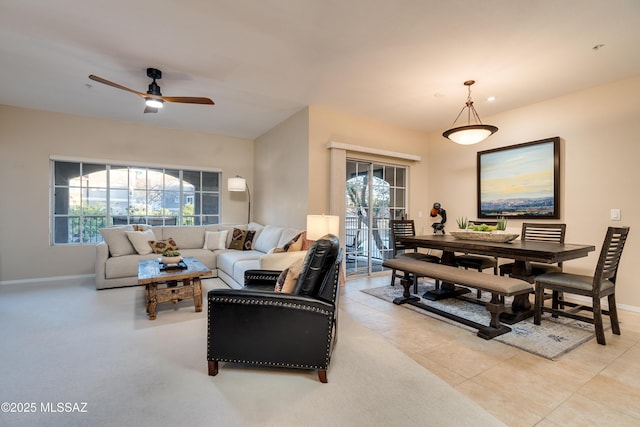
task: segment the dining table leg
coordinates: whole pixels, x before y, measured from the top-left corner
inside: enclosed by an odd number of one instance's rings
[[[433,301],[456,297],[468,293],[472,291],[465,287],[456,286],[455,283],[442,281],[440,287],[436,289],[429,290],[424,293],[423,298]],[[441,259],[441,264],[445,265],[456,266],[457,268],[457,263],[455,259],[455,253],[451,251],[443,251]]]
[[[516,295],[511,303],[510,312],[501,314],[500,318],[503,323],[510,324],[516,323],[533,316],[534,310],[529,298],[529,294],[525,293],[525,294]],[[532,270],[530,262],[521,260],[515,260],[513,269],[509,277],[517,278],[533,284],[536,277],[532,274]]]

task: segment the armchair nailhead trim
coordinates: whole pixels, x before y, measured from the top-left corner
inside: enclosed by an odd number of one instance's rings
[[[253,299],[229,297],[212,297],[209,301],[249,305],[255,305],[278,306],[308,311],[316,312],[324,315],[328,315],[332,313],[331,311],[324,309],[307,305],[288,302],[259,299]]]
[[[279,275],[270,274],[247,274],[244,280],[248,279],[255,280],[271,280],[275,277],[276,279]]]

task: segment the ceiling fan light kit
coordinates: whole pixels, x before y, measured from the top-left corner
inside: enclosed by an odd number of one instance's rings
[[[444,132],[442,135],[455,143],[463,145],[469,145],[479,143],[498,131],[498,127],[482,123],[478,114],[476,111],[471,98],[471,86],[476,82],[473,80],[464,81],[464,85],[468,87],[468,95],[466,103],[452,124],[452,128]],[[467,109],[467,125],[453,127],[465,109]],[[476,124],[471,123],[472,115]]]
[[[215,105],[211,99],[203,97],[177,97],[163,96],[160,90],[160,86],[155,81],[162,78],[162,72],[154,68],[147,68],[147,76],[154,80],[149,84],[147,93],[142,93],[110,81],[95,75],[89,75],[90,79],[106,85],[110,86],[133,93],[141,97],[145,100],[145,106],[144,113],[156,113],[158,109],[163,107],[164,102],[186,103],[190,104],[211,105]]]

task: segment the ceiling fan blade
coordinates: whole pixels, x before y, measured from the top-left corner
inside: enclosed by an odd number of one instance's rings
[[[184,103],[199,104],[214,105],[214,101],[208,98],[202,97],[181,97],[163,96],[162,99],[168,102]]]
[[[144,110],[144,113],[156,113],[158,112],[158,108],[157,108],[146,106]]]
[[[117,88],[123,90],[133,93],[144,98],[150,96],[142,93],[126,87],[110,81],[98,76],[93,75],[89,75],[90,79],[103,84]]]

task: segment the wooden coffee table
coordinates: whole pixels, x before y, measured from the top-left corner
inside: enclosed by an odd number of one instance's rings
[[[196,312],[202,312],[202,294],[201,277],[212,274],[211,270],[193,257],[185,257],[183,260],[187,267],[183,269],[172,269],[160,270],[160,264],[159,259],[139,260],[138,277],[138,284],[145,284],[146,309],[150,320],[155,320],[158,303],[172,302],[176,303],[182,300],[193,299]]]

